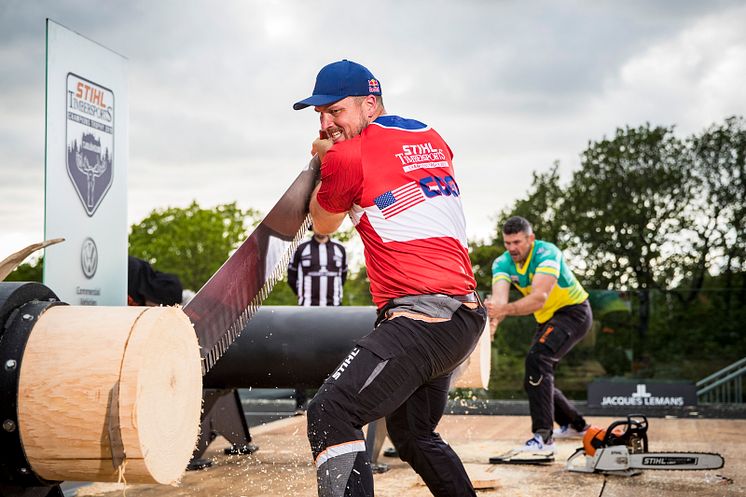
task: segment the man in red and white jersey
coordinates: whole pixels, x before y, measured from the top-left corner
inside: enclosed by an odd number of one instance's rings
[[[320,114],[321,137],[313,143],[313,151],[322,158],[321,180],[312,195],[309,206],[315,231],[333,233],[348,213],[364,243],[371,293],[380,313],[374,330],[358,342],[342,363],[329,376],[308,407],[308,435],[317,469],[318,493],[323,497],[373,496],[373,481],[362,432],[363,425],[385,416],[388,432],[399,454],[421,476],[434,496],[475,496],[475,492],[458,456],[434,431],[444,411],[452,371],[469,356],[485,326],[486,314],[474,291],[476,286],[467,250],[461,193],[454,175],[451,150],[437,132],[419,121],[385,114],[380,83],[364,66],[344,59],[323,67],[317,76],[312,96],[293,105],[296,110],[311,106]]]

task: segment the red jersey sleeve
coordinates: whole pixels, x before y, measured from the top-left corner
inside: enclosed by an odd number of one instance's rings
[[[317,195],[317,200],[320,206],[325,210],[332,213],[339,213],[348,211],[354,203],[359,202],[362,190],[362,180],[363,180],[359,138],[335,144],[326,154],[321,165],[321,186]]]

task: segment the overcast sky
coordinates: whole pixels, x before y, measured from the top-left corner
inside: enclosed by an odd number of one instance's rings
[[[746,4],[742,1],[597,1],[380,0],[376,2],[283,0],[231,1],[57,1],[5,0],[0,3],[0,258],[43,238],[44,166],[45,18],[49,17],[128,58],[130,117],[128,224],[139,222],[154,208],[187,206],[195,198],[204,208],[231,201],[267,212],[307,161],[310,143],[319,126],[314,110],[292,111],[292,103],[310,94],[318,68],[344,57],[366,65],[380,81],[388,112],[416,118],[437,128],[454,151],[456,174],[463,196],[470,238],[484,239],[494,232],[494,215],[527,192],[533,171],[544,171],[559,159],[565,180],[579,165],[579,154],[591,140],[598,140],[627,125],[674,125],[683,138],[731,115],[746,115]]]

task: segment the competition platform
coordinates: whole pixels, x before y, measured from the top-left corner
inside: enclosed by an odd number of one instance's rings
[[[558,452],[554,463],[543,465],[489,465],[489,457],[507,451],[529,438],[530,419],[525,415],[451,414],[444,416],[438,428],[439,432],[461,457],[473,481],[486,484],[488,488],[476,491],[479,496],[612,497],[746,496],[746,419],[722,419],[702,418],[698,412],[688,412],[680,416],[650,417],[648,434],[651,451],[717,452],[725,458],[725,466],[717,470],[693,471],[644,471],[638,476],[630,477],[575,473],[565,470],[565,460],[583,443],[579,440],[556,440]],[[145,485],[126,485],[127,497],[168,497],[187,496],[198,497],[243,496],[284,497],[289,496],[316,497],[315,471],[306,439],[306,417],[299,414],[251,428],[251,433],[260,450],[249,456],[224,455],[224,449],[231,445],[223,438],[216,439],[204,454],[214,462],[212,468],[187,473],[179,486]],[[420,479],[406,463],[386,456],[378,459],[390,466],[387,472],[374,475],[376,496],[381,497],[423,497],[431,495]],[[95,483],[65,494],[81,497],[120,497],[124,488],[123,484]],[[617,416],[589,416],[589,422],[598,426],[608,426]],[[521,409],[520,403],[516,401],[512,409]],[[470,412],[464,406],[461,412]],[[387,439],[384,447],[391,446]]]

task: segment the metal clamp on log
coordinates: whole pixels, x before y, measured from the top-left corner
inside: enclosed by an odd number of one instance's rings
[[[15,493],[21,494],[20,489],[29,489],[33,487],[54,487],[60,482],[46,480],[35,474],[24,452],[21,440],[18,417],[18,397],[19,375],[24,352],[30,334],[39,317],[50,307],[64,305],[50,289],[39,283],[0,283],[0,448],[0,495],[6,495]]]

